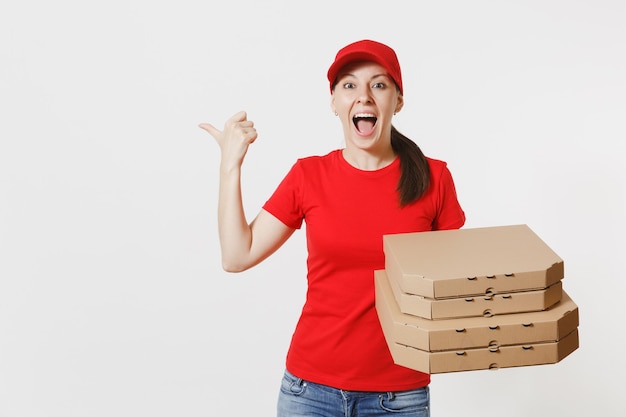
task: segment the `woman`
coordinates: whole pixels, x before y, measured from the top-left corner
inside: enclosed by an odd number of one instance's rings
[[[362,40],[341,48],[328,71],[331,93],[331,108],[342,124],[346,147],[324,155],[299,159],[251,223],[247,223],[242,206],[240,180],[241,166],[249,145],[257,138],[256,129],[244,112],[237,113],[226,122],[222,132],[209,124],[200,125],[216,139],[221,151],[218,219],[223,268],[229,272],[243,271],[257,264],[274,252],[306,221],[308,281],[307,298],[291,342],[278,402],[278,417],[311,416],[429,416],[429,375],[394,364],[385,341],[376,312],[373,271],[385,268],[381,237],[386,234],[458,228],[464,224],[465,216],[458,202],[452,177],[444,162],[425,157],[417,145],[392,127],[392,117],[402,109],[404,101],[401,71],[396,54],[389,46],[370,40]]]

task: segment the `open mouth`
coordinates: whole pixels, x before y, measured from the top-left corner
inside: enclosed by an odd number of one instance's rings
[[[363,113],[357,114],[353,117],[353,122],[358,132],[362,134],[369,134],[373,131],[376,124],[377,120],[376,116],[372,114]]]

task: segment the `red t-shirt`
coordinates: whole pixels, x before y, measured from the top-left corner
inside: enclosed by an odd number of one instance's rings
[[[341,150],[335,150],[324,156],[316,156],[300,159],[295,163],[263,208],[289,227],[299,228],[306,222],[308,285],[306,301],[291,341],[286,364],[288,371],[303,379],[345,390],[360,391],[398,391],[423,387],[430,383],[430,375],[394,364],[382,332],[375,307],[374,270],[384,269],[383,235],[387,234],[460,228],[464,224],[465,215],[458,202],[453,180],[445,162],[429,159],[431,182],[429,189],[418,201],[401,208],[396,190],[400,173],[399,159],[379,170],[364,171],[351,166],[343,157]]]

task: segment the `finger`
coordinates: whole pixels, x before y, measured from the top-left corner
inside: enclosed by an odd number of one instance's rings
[[[254,143],[258,136],[256,129],[252,129],[246,133],[246,137],[248,138],[248,143]]]
[[[227,121],[232,122],[239,122],[246,121],[247,119],[247,114],[245,111],[241,111],[236,113]]]
[[[208,123],[202,123],[198,126],[210,134],[215,138],[217,138],[221,133],[221,131],[214,127],[212,124]]]
[[[238,127],[239,126],[242,128],[253,128],[254,124],[252,121],[246,120],[238,123]]]

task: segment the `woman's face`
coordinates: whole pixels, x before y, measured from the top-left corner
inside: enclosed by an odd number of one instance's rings
[[[391,122],[393,115],[401,109],[403,104],[403,98],[392,79],[381,65],[373,62],[352,63],[343,68],[339,74],[331,98],[331,109],[336,112],[342,123],[347,147],[355,146],[361,149],[373,151],[378,150],[387,150],[390,145]]]

